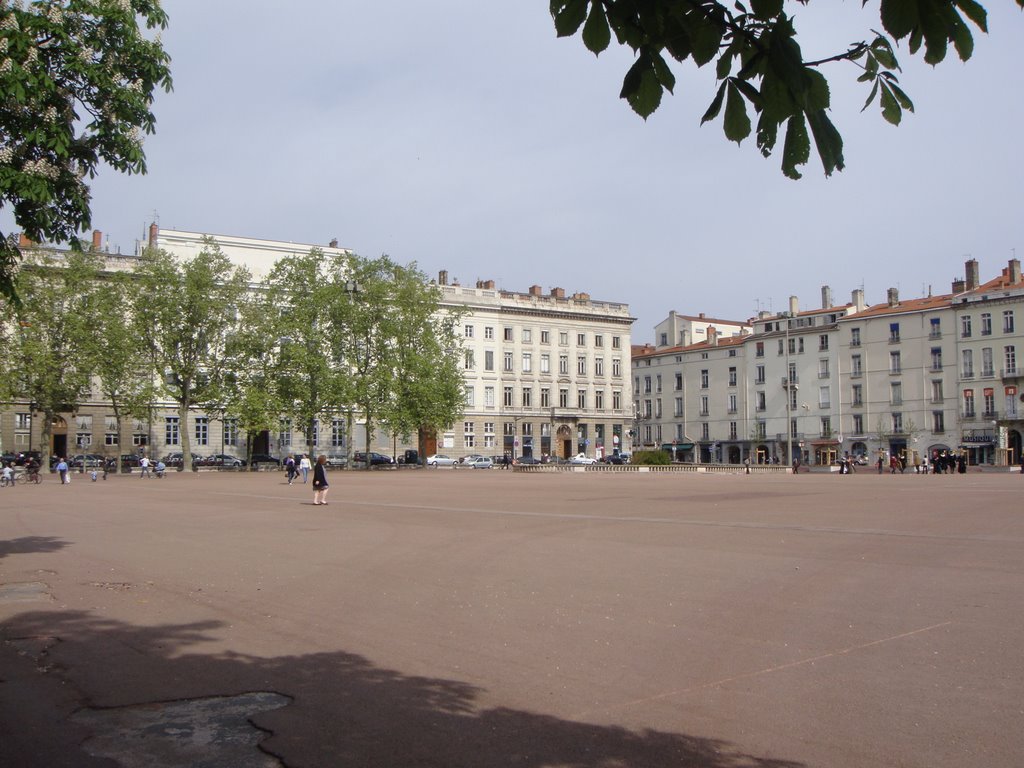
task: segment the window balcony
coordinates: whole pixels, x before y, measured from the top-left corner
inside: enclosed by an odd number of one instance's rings
[[[1006,367],[1001,370],[1001,378],[1005,379],[1010,378],[1016,378],[1022,376],[1022,369],[1015,366],[1011,367]]]
[[[850,378],[862,378],[863,374],[863,371],[859,369],[853,370],[849,373]]]
[[[961,373],[961,379],[974,379],[974,374],[973,369],[964,369]]]
[[[988,420],[994,420],[998,418],[998,411],[994,409],[989,410],[985,410],[982,415],[983,419]]]
[[[828,371],[819,371],[818,374],[818,378],[821,379],[829,379],[830,377],[830,372]]]
[[[972,420],[976,418],[976,410],[972,408],[963,410],[961,415],[962,419],[967,420]]]

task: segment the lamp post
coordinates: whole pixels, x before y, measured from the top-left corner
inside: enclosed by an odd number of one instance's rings
[[[349,404],[346,414],[346,428],[344,437],[345,457],[345,471],[353,469],[353,456],[352,445],[354,426],[354,407]],[[347,280],[344,285],[345,291],[349,298],[350,305],[354,308],[356,298],[362,291],[362,286],[355,280]],[[349,337],[350,351],[355,346],[354,339],[350,331]],[[366,470],[371,469],[370,456],[366,455]],[[352,369],[350,360],[348,368]],[[351,322],[349,326],[351,332]]]

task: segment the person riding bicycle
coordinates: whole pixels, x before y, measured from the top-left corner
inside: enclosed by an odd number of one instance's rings
[[[39,465],[35,458],[30,458],[26,464],[25,471],[30,481],[35,481],[38,479]]]

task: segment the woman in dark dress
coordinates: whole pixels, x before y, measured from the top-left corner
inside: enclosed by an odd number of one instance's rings
[[[314,491],[314,505],[327,505],[326,498],[329,487],[326,475],[326,463],[327,459],[325,455],[320,455],[317,459],[314,469],[312,486]]]

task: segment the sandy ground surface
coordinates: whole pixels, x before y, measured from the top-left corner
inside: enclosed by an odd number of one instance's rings
[[[890,766],[1018,768],[1024,761],[1024,479],[1018,474],[793,476],[584,473],[552,474],[436,469],[333,474],[328,506],[313,506],[310,486],[284,484],[282,474],[183,474],[155,481],[123,476],[94,483],[82,475],[63,488],[50,475],[42,485],[0,490],[0,766],[204,765],[263,765],[310,766],[506,766],[774,768]],[[228,707],[258,736],[229,757],[213,720]]]

